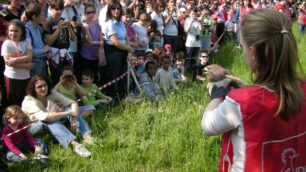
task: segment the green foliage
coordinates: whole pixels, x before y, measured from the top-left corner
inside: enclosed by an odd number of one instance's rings
[[[209,100],[207,92],[206,83],[193,83],[180,84],[180,90],[168,96],[166,99],[159,102],[151,102],[147,101],[137,104],[121,104],[110,111],[100,111],[96,113],[94,117],[87,119],[93,131],[93,136],[96,138],[97,144],[92,146],[87,146],[94,156],[88,158],[82,158],[73,153],[71,149],[64,150],[56,143],[52,143],[49,137],[48,145],[50,150],[50,161],[47,167],[42,167],[37,164],[21,163],[23,164],[10,164],[12,171],[89,171],[93,172],[108,171],[199,171],[209,172],[217,171],[218,167],[220,147],[220,136],[210,137],[203,136],[200,125],[203,111]],[[221,65],[229,69],[232,73],[248,82],[251,82],[249,73],[244,58],[241,54],[241,49],[235,49],[233,41],[223,46],[217,54],[213,55],[211,61]],[[305,49],[306,41],[305,37],[299,37],[299,54],[303,68],[305,69]]]

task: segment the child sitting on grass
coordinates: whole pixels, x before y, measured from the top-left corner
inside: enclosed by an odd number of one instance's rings
[[[77,83],[76,78],[73,74],[72,70],[69,68],[64,68],[61,77],[60,75],[60,80],[54,88],[54,90],[60,93],[66,97],[72,99],[72,100],[76,100],[79,98],[85,99],[86,101],[87,97],[87,94],[79,84]],[[79,110],[81,115],[86,116],[90,115],[95,111],[95,107],[92,105],[85,105],[83,106],[79,106]]]
[[[154,79],[155,73],[156,75],[157,66],[155,62],[153,61],[147,61],[145,67],[145,73],[144,73],[141,75],[139,83],[142,90],[145,96],[149,99],[153,101],[161,99],[163,96],[163,95],[160,88],[158,84]]]
[[[185,62],[184,57],[184,52],[182,51],[178,51],[176,54],[175,66],[174,64],[173,69],[173,75],[175,82],[186,82],[187,80],[187,79],[184,75],[185,71],[184,62]]]
[[[178,88],[173,77],[173,75],[171,65],[171,57],[167,54],[166,54],[161,57],[161,67],[157,72],[155,78],[155,79],[159,84],[159,85],[161,88],[165,93],[173,90],[174,89],[178,89]]]
[[[4,143],[5,150],[7,159],[12,161],[19,162],[29,159],[28,158],[24,153],[27,152],[34,152],[35,150],[35,157],[33,158],[47,159],[48,157],[44,155],[47,153],[47,149],[42,140],[35,140],[33,136],[29,133],[27,129],[20,130],[20,131],[14,134],[9,136],[9,134],[26,126],[25,122],[26,116],[26,114],[22,111],[20,107],[16,105],[12,105],[8,107],[7,108],[4,115],[4,120],[6,124],[3,129],[2,132],[2,136]]]
[[[193,69],[193,80],[200,81],[204,81],[205,79],[204,68],[209,65],[209,58],[208,51],[204,50],[201,50],[199,54],[200,56],[199,58],[200,62],[199,64],[194,66]]]
[[[99,90],[97,85],[92,82],[94,82],[94,78],[95,76],[92,70],[88,69],[85,69],[82,73],[82,88],[88,95],[87,99],[84,99],[83,102],[84,105],[92,105],[98,108],[104,107],[106,105],[112,105],[113,99],[110,97],[105,95]]]

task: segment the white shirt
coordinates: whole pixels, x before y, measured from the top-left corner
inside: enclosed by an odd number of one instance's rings
[[[158,15],[157,14],[155,11],[153,12],[152,12],[150,16],[151,16],[152,20],[155,20],[157,23],[157,28],[161,33],[163,36],[164,24],[164,20],[162,14]]]
[[[107,44],[112,45],[113,45],[113,43],[110,38],[110,36],[116,34],[116,35],[118,39],[121,44],[126,44],[126,37],[127,31],[125,25],[122,21],[117,21],[113,19],[114,20],[110,19],[106,22],[105,22],[102,28],[102,32],[104,33],[104,38]]]
[[[131,25],[132,27],[135,31],[137,35],[139,42],[145,42],[146,44],[146,46],[142,47],[141,48],[141,44],[138,48],[135,49],[138,50],[146,50],[148,47],[149,40],[147,31],[147,27],[143,26],[138,22],[137,22],[135,23],[134,23]]]
[[[101,27],[102,29],[103,27],[103,26],[106,21],[106,17],[108,5],[104,5],[106,6],[103,6],[99,13],[99,17],[98,21],[99,19],[99,23]]]
[[[32,50],[31,40],[29,39],[25,39],[27,40],[16,42],[15,42],[11,40],[5,40],[3,43],[1,51],[1,56],[6,56],[18,58],[18,57],[26,55],[26,51],[29,50],[33,51]],[[22,80],[30,78],[30,70],[28,69],[14,69],[14,68],[7,65],[5,65],[5,68],[4,75],[9,78],[13,79],[17,79]]]
[[[201,23],[197,21],[195,19],[191,25],[189,32],[187,32],[187,36],[185,45],[187,46],[185,47],[201,47],[201,44],[200,39],[196,40],[196,35],[200,35],[200,31]],[[186,30],[188,26],[189,27],[191,20],[189,17],[185,20],[184,26],[184,30]]]
[[[172,69],[170,66],[168,70],[164,70],[163,68],[160,68],[157,72],[154,79],[158,82],[160,87],[165,91],[168,91],[172,89],[177,88],[177,85],[175,83],[175,79],[174,81]]]
[[[62,112],[61,108],[66,107],[74,102],[74,101],[70,99],[55,91],[51,91],[51,93],[47,98],[47,107],[44,106],[39,100],[34,97],[27,95],[24,99],[22,103],[22,109],[28,116],[31,121],[39,120],[43,121],[47,119],[49,115],[49,113],[56,112]]]
[[[234,163],[231,169],[232,172],[244,171],[245,157],[246,144],[244,140],[245,136],[242,124],[242,116],[239,104],[234,101],[228,97],[214,110],[205,112],[202,119],[201,126],[203,131],[208,135],[216,135],[224,133],[231,130],[231,140],[233,144],[234,155],[233,160]]]

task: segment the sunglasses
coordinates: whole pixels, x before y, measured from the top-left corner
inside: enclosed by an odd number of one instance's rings
[[[208,56],[200,56],[203,58],[208,58]]]
[[[90,14],[95,14],[97,12],[95,11],[88,11],[85,13],[89,15]]]

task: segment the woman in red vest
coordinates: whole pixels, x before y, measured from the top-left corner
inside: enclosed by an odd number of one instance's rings
[[[214,135],[223,134],[219,171],[253,171],[251,172],[263,171],[267,172],[274,171],[306,171],[306,125],[304,124],[306,120],[306,103],[305,99],[306,89],[306,84],[302,77],[298,74],[297,69],[300,65],[297,54],[297,46],[292,33],[291,23],[286,14],[266,9],[256,10],[246,15],[241,23],[241,42],[245,58],[254,80],[254,84],[243,88],[233,89],[226,95],[229,86],[225,84],[216,84],[212,83],[211,94],[212,100],[207,106],[204,113],[201,125],[205,134],[210,135]]]

